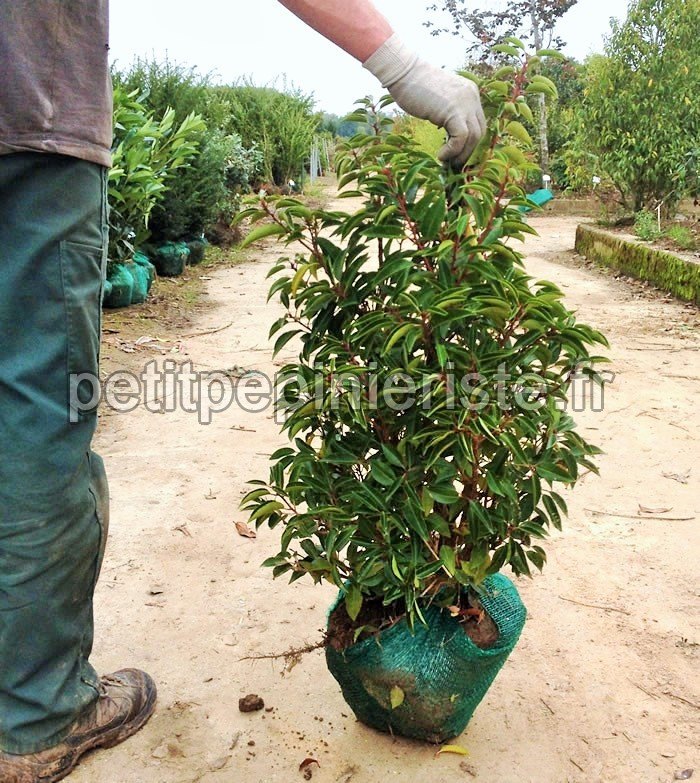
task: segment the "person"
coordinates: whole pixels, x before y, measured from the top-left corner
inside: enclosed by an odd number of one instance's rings
[[[0,3],[0,210],[0,319],[3,341],[0,357],[0,431],[3,453],[0,463],[0,782],[5,783],[51,783],[67,776],[87,750],[114,746],[141,729],[154,710],[157,689],[148,674],[131,668],[100,678],[89,662],[93,639],[93,594],[103,557],[109,518],[107,485],[103,463],[90,449],[97,415],[85,405],[69,406],[86,391],[71,387],[71,378],[98,373],[101,299],[107,249],[107,175],[112,137],[108,49],[108,0],[15,0]],[[425,62],[402,43],[390,25],[369,0],[279,0],[287,9],[366,66],[407,112],[446,128],[448,139],[439,156],[455,165],[462,164],[486,128],[478,92],[472,83]]]

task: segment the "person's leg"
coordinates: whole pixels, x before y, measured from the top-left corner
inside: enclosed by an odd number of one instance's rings
[[[101,459],[89,450],[97,416],[94,410],[81,414],[73,424],[68,414],[71,373],[98,373],[101,292],[107,241],[105,168],[63,156],[20,152],[0,158],[0,451],[0,751],[26,755],[56,745],[68,732],[77,717],[97,701],[101,682],[88,661],[93,637],[92,598],[106,537],[108,509],[107,486]]]

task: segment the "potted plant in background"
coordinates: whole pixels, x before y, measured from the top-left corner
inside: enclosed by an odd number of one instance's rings
[[[403,137],[392,134],[392,123],[367,102],[353,119],[366,121],[373,132],[350,139],[338,152],[341,195],[363,199],[355,213],[310,208],[292,198],[262,199],[242,215],[264,222],[249,235],[248,242],[275,233],[300,250],[273,267],[271,292],[288,311],[271,326],[277,352],[296,337],[302,345],[297,361],[283,367],[279,381],[290,444],[273,453],[269,481],[257,481],[242,502],[254,524],[281,528],[281,550],[265,562],[275,574],[335,584],[341,596],[330,611],[326,651],[328,665],[359,719],[376,728],[439,743],[461,732],[518,638],[526,613],[512,583],[499,572],[508,565],[517,576],[542,568],[547,556],[539,543],[552,525],[559,530],[567,506],[553,484],[574,485],[580,466],[595,471],[591,456],[598,452],[577,433],[564,405],[572,379],[583,374],[599,380],[589,348],[606,342],[601,334],[577,321],[553,283],[533,280],[525,271],[517,244],[530,229],[518,207],[528,204],[519,183],[531,166],[523,150],[530,140],[521,120],[531,118],[526,96],[555,90],[550,81],[534,73],[539,58],[526,57],[515,39],[506,44],[514,62],[479,84],[490,129],[461,172],[449,172]]]

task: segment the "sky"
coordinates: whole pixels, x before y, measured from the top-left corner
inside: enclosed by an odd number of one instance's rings
[[[275,0],[111,0],[110,42],[112,59],[120,67],[126,67],[137,57],[165,59],[196,68],[203,73],[212,73],[219,82],[228,83],[249,76],[257,85],[288,82],[315,96],[317,109],[342,115],[351,111],[354,101],[368,94],[379,95],[382,91],[373,77],[352,58],[303,24]],[[422,23],[430,16],[426,10],[429,0],[375,0],[376,7],[388,18],[396,32],[423,57],[436,65],[454,70],[464,66],[464,42],[453,36],[432,36]],[[625,18],[628,0],[580,0],[560,22],[557,32],[567,42],[566,53],[581,60],[590,53],[602,51],[604,37],[609,31],[610,17]]]

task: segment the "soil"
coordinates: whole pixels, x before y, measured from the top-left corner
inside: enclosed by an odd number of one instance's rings
[[[376,635],[397,623],[405,616],[405,609],[391,606],[385,607],[379,599],[369,600],[365,599],[363,603],[357,618],[353,621],[347,612],[342,600],[329,616],[327,643],[333,649],[339,652],[344,650],[356,643]],[[358,629],[363,629],[361,633],[357,634]]]
[[[265,708],[264,700],[256,694],[248,694],[248,695],[239,699],[239,711],[245,713],[260,711]]]
[[[465,632],[476,646],[482,649],[488,649],[494,645],[498,640],[500,635],[496,624],[481,603],[478,597],[470,594],[468,610],[464,611],[461,622]]]
[[[255,539],[239,535],[234,523],[247,521],[237,505],[249,479],[267,476],[269,454],[285,442],[270,412],[247,412],[234,405],[204,426],[188,411],[150,412],[143,406],[124,414],[103,407],[95,449],[105,457],[111,484],[112,520],[106,559],[95,599],[96,639],[92,662],[102,672],[138,665],[153,674],[160,690],[156,713],[144,729],[119,747],[90,755],[69,779],[73,783],[290,783],[301,778],[300,763],[313,757],[316,783],[357,783],[473,780],[506,783],[670,783],[676,771],[700,767],[700,614],[698,610],[700,418],[700,321],[698,310],[589,264],[572,252],[577,218],[541,215],[529,218],[542,236],[527,239],[529,273],[558,283],[581,319],[608,334],[614,381],[607,387],[603,409],[575,413],[582,434],[602,446],[601,476],[586,475],[573,492],[564,492],[570,512],[563,531],[547,542],[548,561],[542,574],[516,582],[529,613],[523,636],[463,734],[455,743],[470,751],[468,760],[418,743],[379,734],[356,722],[325,665],[323,650],[308,654],[283,678],[284,661],[242,660],[321,640],[334,588],[274,579],[259,563],[278,551],[279,530],[259,529]],[[167,307],[162,300],[105,315],[104,373],[123,368],[140,371],[149,359],[191,360],[201,370],[248,368],[271,373],[293,353],[290,345],[273,361],[266,334],[279,309],[266,301],[268,268],[284,249],[272,242],[256,249],[248,262],[196,268],[197,281],[157,282],[156,298],[167,289],[181,294],[180,302]],[[256,692],[273,712],[239,713],[238,698]],[[333,208],[353,208],[348,199]]]
[[[377,635],[405,618],[405,608],[398,606],[385,607],[380,599],[364,600],[358,617],[353,621],[348,614],[344,603],[340,602],[329,617],[327,644],[337,651],[342,651],[356,643]],[[470,594],[459,621],[465,632],[476,645],[482,649],[487,649],[495,644],[499,637],[498,628],[477,597]],[[357,629],[363,629],[359,634]]]

